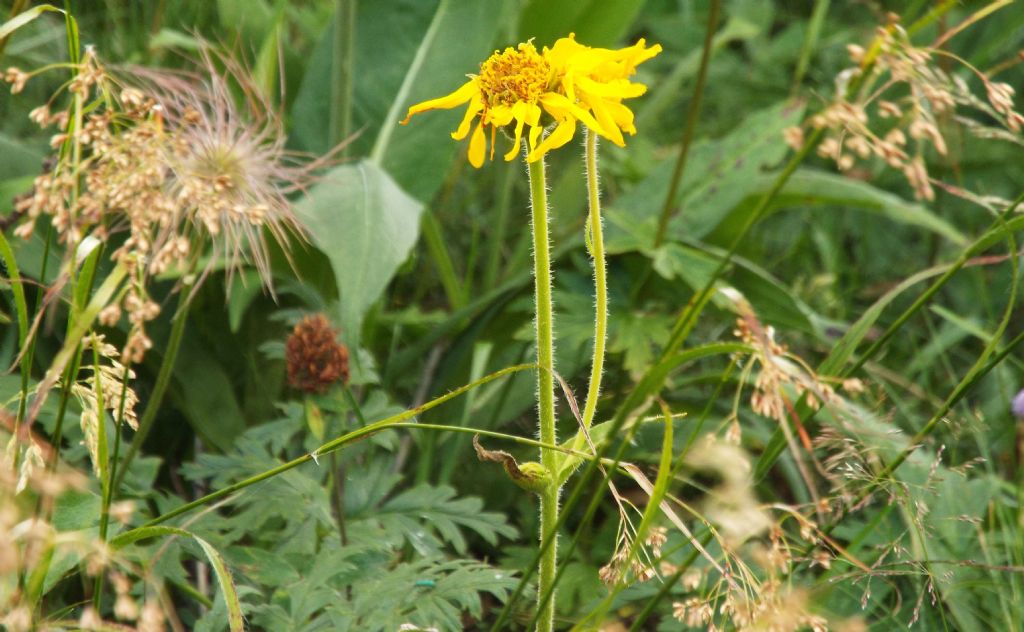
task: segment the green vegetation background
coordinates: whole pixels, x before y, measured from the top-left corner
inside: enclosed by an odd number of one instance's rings
[[[676,197],[666,201],[707,27],[708,3],[678,0],[361,0],[353,30],[338,9],[349,3],[237,0],[161,2],[70,2],[82,36],[107,63],[188,68],[201,37],[245,58],[284,119],[292,150],[319,154],[349,139],[337,177],[296,204],[313,232],[311,247],[296,250],[295,268],[276,262],[278,301],[261,292],[253,274],[230,286],[216,276],[197,295],[167,401],[126,483],[145,513],[156,513],[277,464],[358,423],[340,390],[318,398],[319,421],[284,383],[283,338],[301,314],[322,309],[339,325],[355,359],[353,387],[370,422],[420,403],[505,366],[532,360],[532,312],[526,178],[522,163],[496,160],[477,172],[465,162],[465,146],[448,139],[462,112],[433,112],[405,128],[395,125],[409,104],[450,92],[496,48],[533,38],[538,47],[570,32],[591,46],[618,46],[642,36],[666,50],[639,70],[649,93],[634,102],[639,132],[624,149],[602,145],[602,182],[610,263],[610,353],[600,421],[605,421],[666,344],[676,314],[703,285],[790,154],[781,133],[830,100],[836,75],[849,65],[846,45],[867,43],[891,9],[910,23],[934,7],[929,3],[724,1],[694,142]],[[495,465],[478,463],[467,435],[402,430],[382,433],[339,454],[346,478],[346,546],[329,546],[338,536],[325,486],[330,466],[306,467],[247,490],[227,508],[203,514],[188,526],[222,551],[234,571],[248,623],[254,630],[395,629],[402,623],[487,629],[530,561],[536,524],[534,498],[511,485]],[[828,617],[861,617],[878,630],[903,628],[919,609],[921,630],[1015,628],[1024,622],[1019,429],[1008,409],[1024,378],[1021,356],[1014,351],[971,389],[892,484],[909,490],[892,511],[881,501],[853,514],[834,532],[868,564],[883,563],[888,543],[906,542],[898,572],[870,582],[829,582],[852,569],[803,571],[792,579]],[[888,291],[922,270],[955,260],[992,221],[982,209],[942,192],[933,203],[916,202],[902,175],[875,164],[840,177],[830,163],[813,157],[802,165],[740,246],[723,280],[741,291],[781,341],[816,366],[854,322]],[[1006,341],[1021,333],[1024,311],[1006,304],[1013,276],[1007,264],[965,268],[911,319],[859,375],[872,385],[864,406],[906,437],[918,431],[961,380],[1010,308]],[[556,285],[557,367],[579,394],[585,391],[592,332],[592,289],[583,233],[586,207],[581,152],[575,142],[550,158]],[[577,621],[607,594],[596,575],[613,553],[619,514],[608,498],[588,522],[577,508],[565,531],[579,538],[560,583],[559,619]],[[0,215],[10,214],[12,196],[26,191],[48,152],[48,140],[26,117],[56,86],[41,79],[18,96],[0,95]],[[674,373],[662,395],[676,413],[678,451],[698,423],[715,431],[730,417],[738,372],[725,355],[692,361]],[[972,139],[950,125],[950,155],[929,157],[932,176],[979,193],[1014,199],[1024,178],[1019,144]],[[496,383],[420,418],[533,437],[533,376],[527,373]],[[790,454],[778,458],[776,424],[749,411],[745,394],[738,412],[762,502],[809,502]],[[957,36],[950,47],[977,68],[991,68],[1024,47],[1024,7],[1015,4]],[[179,614],[190,630],[226,629],[222,602],[189,597],[191,543],[162,557],[158,571],[173,587]],[[47,16],[24,29],[6,45],[3,63],[30,69],[67,58],[63,22]],[[686,345],[733,341],[734,314],[712,301]],[[660,589],[647,582],[620,594],[608,620],[630,623]],[[58,515],[67,528],[90,528],[98,498],[83,492]],[[157,344],[135,383],[143,401],[153,382],[169,325],[165,316],[153,330]],[[651,466],[658,461],[661,433],[643,430],[626,452],[630,460]],[[865,347],[910,305],[925,285],[900,293],[872,325]],[[915,36],[924,42],[982,5],[967,1]],[[678,629],[669,614],[683,587],[657,601],[649,629]],[[943,477],[934,490],[916,488],[942,445]],[[18,353],[14,326],[0,332],[0,356],[7,367]],[[678,209],[663,244],[655,245],[656,222],[666,204]],[[38,270],[39,240],[18,247],[22,271]],[[36,371],[60,348],[59,334],[40,338]],[[3,400],[18,392],[17,375],[0,375]],[[672,492],[697,502],[699,488],[677,480]],[[530,598],[511,608],[518,626],[529,620]],[[572,436],[575,422],[562,403],[560,437]],[[1006,69],[1000,80],[1021,87],[1024,67]],[[944,469],[984,458],[968,478]],[[670,539],[676,564],[689,554],[677,532]],[[910,515],[916,499],[931,507],[922,524]],[[84,453],[73,437],[67,458],[84,464]],[[1013,567],[1010,571],[972,568],[974,563]],[[533,450],[503,446],[526,460]]]

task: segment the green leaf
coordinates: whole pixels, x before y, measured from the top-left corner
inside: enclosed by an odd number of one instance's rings
[[[784,101],[753,114],[723,139],[704,139],[693,146],[674,204],[683,208],[670,225],[670,236],[698,240],[713,230],[748,196],[760,191],[760,183],[757,176],[783,159],[789,150],[781,140],[782,131],[801,119],[803,108]],[[644,179],[606,209],[605,216],[609,224],[606,239],[608,252],[612,254],[646,247],[653,243],[661,208],[668,193],[675,161],[673,157],[663,161]]]
[[[122,548],[130,544],[146,539],[165,536],[190,538],[197,542],[209,560],[214,570],[228,613],[228,621],[231,632],[244,632],[244,626],[240,603],[232,575],[226,564],[222,555],[207,541],[184,529],[164,526],[152,526],[133,530],[120,537],[115,538],[109,543],[115,548]]]
[[[4,197],[0,201],[6,210],[11,203],[11,197],[31,190],[34,177],[38,174],[44,159],[44,154],[33,144],[15,140],[4,134],[0,134],[0,178],[5,179],[0,185]]]
[[[473,0],[442,0],[397,92],[387,94],[392,100],[371,156],[383,165],[402,187],[420,200],[427,201],[438,191],[453,158],[465,150],[462,144],[454,142],[449,135],[463,115],[461,111],[435,112],[419,117],[412,125],[397,127],[410,105],[450,93],[466,82],[466,74],[477,72],[481,63],[491,52],[503,14],[496,3]],[[377,82],[363,82],[371,86]]]
[[[363,162],[336,168],[325,176],[296,207],[297,215],[309,231],[314,244],[329,257],[338,287],[343,334],[350,348],[357,348],[361,323],[368,309],[376,302],[398,268],[405,260],[417,239],[419,221],[422,205],[403,191],[385,172],[372,163]]]
[[[415,123],[401,128],[398,124],[411,104],[449,94],[467,80],[465,75],[478,71],[480,63],[491,53],[504,10],[497,3],[474,0],[397,0],[393,2],[360,2],[357,18],[354,67],[355,77],[352,108],[353,128],[358,133],[350,148],[350,155],[365,156],[372,154],[406,191],[426,202],[436,194],[453,159],[465,149],[449,137],[457,125],[462,113],[438,111],[417,118]],[[325,31],[312,56],[293,108],[294,135],[305,150],[324,154],[329,148],[325,126],[332,109],[342,105],[331,101],[333,25]]]
[[[29,323],[27,305],[20,273],[14,254],[5,236],[0,231],[0,257],[4,265],[3,281],[10,286],[13,297],[18,320],[18,338],[20,347],[24,348],[28,334]]]
[[[442,540],[452,545],[459,554],[465,554],[468,547],[461,530],[470,529],[492,544],[497,544],[498,536],[514,537],[516,531],[501,514],[483,511],[483,502],[476,497],[456,498],[455,489],[446,486],[434,487],[426,485],[420,485],[398,495],[383,505],[377,512],[368,517],[379,520],[389,533],[401,533],[423,555],[437,553],[438,543],[424,527],[428,525],[431,532],[436,531]]]
[[[809,333],[818,333],[815,324],[824,320],[768,271],[741,257],[733,256],[734,267],[727,280],[720,284],[734,286],[750,301],[762,319],[772,324]],[[717,265],[718,258],[724,256],[724,252],[716,249],[706,252],[676,243],[669,243],[650,254],[656,271],[667,279],[681,278],[696,291],[703,288],[708,282]],[[723,308],[728,308],[730,301],[716,292],[711,300]]]
[[[899,223],[919,227],[941,235],[957,245],[967,244],[967,237],[953,225],[933,213],[922,205],[906,201],[898,196],[880,189],[866,182],[814,169],[800,169],[792,175],[772,205],[773,209],[797,206],[804,207],[845,207],[877,214]],[[771,183],[764,177],[760,189],[767,190]]]
[[[589,46],[610,47],[620,43],[621,38],[625,36],[637,15],[645,4],[645,0],[617,0],[613,3],[602,0],[576,0],[572,2],[553,2],[549,0],[531,0],[523,10],[519,26],[519,38],[522,42],[533,38],[537,46],[553,44],[556,39],[575,33],[578,41]]]
[[[204,347],[186,340],[181,349],[174,371],[174,377],[180,388],[178,402],[188,421],[199,435],[221,450],[227,450],[237,436],[245,430],[246,424],[242,410],[234,391],[234,386],[231,379],[224,369]]]
[[[45,4],[30,8],[7,21],[0,26],[0,40],[7,38],[17,30],[36,19],[44,12],[52,12],[65,13],[63,10],[49,4]]]

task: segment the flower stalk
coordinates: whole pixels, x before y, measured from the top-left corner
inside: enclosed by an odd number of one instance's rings
[[[602,380],[607,334],[608,305],[607,298],[606,265],[603,238],[597,158],[597,134],[588,130],[586,134],[585,153],[589,211],[587,234],[587,245],[593,259],[595,290],[595,322],[593,359],[589,385],[582,418],[584,427],[589,429],[594,419]]]
[[[531,219],[533,235],[535,289],[539,436],[542,443],[552,445],[557,444],[554,398],[554,356],[551,269],[545,168],[543,159],[532,162],[527,161],[531,196]],[[540,545],[544,553],[539,562],[538,604],[539,605],[537,632],[548,632],[553,629],[555,583],[557,567],[557,532],[559,488],[555,483],[540,492]],[[561,457],[551,450],[541,450],[541,464],[550,472],[556,472]]]

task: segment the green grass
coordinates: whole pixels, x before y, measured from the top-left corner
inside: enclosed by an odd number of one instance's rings
[[[15,631],[26,621],[71,626],[91,617],[146,629],[130,609],[195,630],[547,629],[544,605],[553,604],[554,629],[678,630],[679,620],[740,630],[747,597],[785,630],[825,622],[832,629],[978,630],[1024,626],[1022,423],[1009,409],[1024,380],[1020,267],[1022,136],[990,94],[993,83],[1023,86],[1024,9],[1014,4],[908,3],[897,27],[879,6],[819,1],[798,9],[784,2],[374,0],[94,2],[25,11],[27,2],[0,5],[0,68],[43,69],[19,94],[0,93],[0,364],[0,438],[7,449],[0,493],[0,562],[0,622]],[[279,120],[288,156],[326,157],[302,189],[286,192],[300,230],[281,241],[265,230],[273,292],[262,288],[256,265],[235,266],[209,245],[221,238],[193,228],[186,265],[143,278],[111,258],[127,234],[117,209],[102,208],[106,244],[75,265],[62,228],[41,217],[27,240],[14,233],[23,220],[13,207],[55,155],[62,169],[89,169],[92,147],[30,122],[28,113],[43,103],[69,113],[71,130],[122,99],[118,89],[75,100],[61,86],[76,74],[87,45],[115,77],[140,76],[137,67],[210,75],[202,50],[225,72],[237,112]],[[449,138],[464,110],[428,112],[399,125],[408,106],[454,91],[492,52],[531,38],[539,49],[572,32],[583,44],[620,49],[642,37],[665,50],[636,70],[648,93],[628,101],[638,129],[622,149],[602,140],[590,156],[582,133],[547,157],[545,185],[551,246],[554,372],[537,371],[530,180],[522,160],[502,161],[510,141],[497,133],[495,159],[474,170],[463,143]],[[285,342],[296,322],[315,311],[328,315],[348,353],[351,382],[304,394],[289,386]],[[120,351],[132,333],[126,317],[111,326],[101,310],[142,287],[161,309],[145,330],[154,343],[128,382],[91,399],[86,378],[114,363],[91,342],[97,332]],[[910,110],[904,85],[882,97],[900,103],[904,119],[880,117],[876,97],[895,61],[878,32],[881,24],[900,46],[943,47],[911,65],[917,85],[956,76],[976,98],[958,94],[955,109]],[[856,156],[857,127],[838,135],[815,119],[838,99],[868,104],[866,122],[879,139],[898,126],[907,136],[897,167],[873,156],[842,169],[827,154],[834,141]],[[507,468],[543,474],[547,511],[497,463],[478,460],[471,441],[476,434]],[[595,350],[595,264],[607,292],[607,344]],[[129,388],[139,395],[140,432],[129,431],[115,401]],[[62,537],[36,545],[13,525],[36,516]],[[538,374],[541,388],[553,383],[554,407],[538,433]],[[103,419],[91,451],[79,417],[91,405]],[[558,530],[557,560],[538,540],[542,523]],[[96,550],[71,544],[107,540],[113,553],[98,572]],[[97,186],[83,178],[67,191],[66,206]],[[931,185],[903,172],[919,156]],[[935,134],[908,127],[911,115],[934,125]],[[785,130],[798,126],[804,141],[790,148]],[[140,124],[126,117],[116,134]]]

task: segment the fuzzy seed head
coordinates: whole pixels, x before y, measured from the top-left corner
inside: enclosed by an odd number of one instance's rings
[[[347,347],[337,341],[337,333],[323,314],[317,314],[306,318],[296,325],[286,342],[286,354],[288,382],[294,388],[307,393],[322,393],[335,383],[339,381],[347,383],[349,376],[349,359]]]

